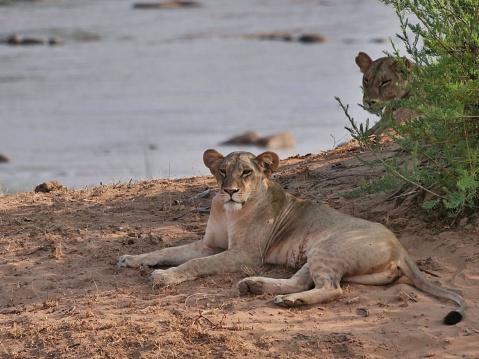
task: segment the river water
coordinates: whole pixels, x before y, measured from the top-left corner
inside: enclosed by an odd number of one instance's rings
[[[400,30],[394,9],[375,0],[203,0],[200,8],[157,10],[132,9],[133,0],[51,0],[40,2],[17,1],[0,8],[0,37],[4,38],[13,33],[42,38],[53,36],[63,39],[63,46],[10,46],[0,43],[0,153],[12,158],[10,163],[0,165],[0,190],[7,193],[28,190],[45,181],[56,180],[72,188],[133,180],[204,175],[208,173],[202,162],[204,149],[215,148],[224,154],[242,148],[259,154],[263,149],[251,147],[218,146],[221,141],[250,130],[266,135],[288,130],[294,134],[297,144],[291,149],[278,151],[280,157],[318,152],[329,149],[348,136],[344,126],[349,123],[333,97],[338,96],[351,106],[351,112],[357,120],[364,121],[369,115],[357,105],[361,100],[361,75],[354,61],[358,51],[365,51],[375,58],[391,48],[389,41]],[[319,33],[327,37],[327,42],[319,44],[262,40],[244,36],[285,30],[294,34]]]

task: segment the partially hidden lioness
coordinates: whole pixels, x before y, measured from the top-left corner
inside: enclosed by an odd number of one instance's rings
[[[247,152],[233,152],[225,157],[212,148],[204,153],[204,162],[219,183],[219,192],[214,196],[204,238],[193,243],[138,255],[122,255],[117,262],[119,267],[160,266],[176,266],[165,270],[159,269],[152,272],[151,277],[157,284],[174,284],[204,276],[225,272],[238,272],[247,267],[253,268],[265,263],[295,265],[305,263],[291,279],[275,279],[263,277],[248,277],[238,283],[240,295],[268,293],[278,294],[273,301],[278,305],[288,307],[325,302],[337,299],[342,293],[340,281],[372,285],[384,285],[392,283],[405,274],[416,287],[430,294],[455,301],[459,305],[458,309],[449,313],[443,321],[447,324],[454,324],[460,321],[467,305],[460,295],[432,284],[426,280],[393,233],[382,225],[346,215],[326,206],[297,198],[287,193],[268,177],[279,165],[278,155],[269,151],[256,156]]]
[[[355,61],[363,75],[362,85],[363,91],[363,107],[370,112],[374,114],[382,114],[381,120],[372,127],[367,134],[376,134],[382,130],[382,120],[392,114],[393,119],[402,124],[406,119],[418,116],[406,108],[392,109],[385,109],[388,103],[396,99],[400,99],[408,96],[405,87],[407,84],[407,74],[402,70],[406,69],[410,69],[415,65],[409,60],[403,57],[404,65],[402,68],[397,59],[390,57],[382,57],[373,61],[370,56],[363,52],[359,52],[355,59]]]

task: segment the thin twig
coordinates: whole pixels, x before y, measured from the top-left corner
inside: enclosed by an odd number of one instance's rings
[[[33,283],[34,281],[32,280],[31,286],[33,293],[37,296],[40,301],[41,299],[41,298],[34,288]]]

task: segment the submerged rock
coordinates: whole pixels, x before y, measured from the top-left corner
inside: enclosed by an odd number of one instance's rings
[[[36,38],[24,37],[20,35],[16,34],[11,34],[13,35],[8,36],[5,42],[10,45],[42,45],[45,43],[43,39],[39,38]]]
[[[156,2],[142,2],[133,4],[133,9],[166,9],[177,8],[196,7],[200,7],[201,3],[196,1],[188,0],[172,0],[174,1]]]
[[[263,137],[260,137],[256,131],[250,131],[243,134],[233,137],[226,141],[221,143],[221,145],[254,145],[260,147],[274,148],[276,149],[285,148],[289,148],[294,147],[295,143],[295,139],[292,133],[288,131],[278,133]]]
[[[46,42],[43,38],[29,37],[24,37],[20,35],[16,34],[12,34],[5,39],[0,41],[2,43],[9,45],[19,46],[20,45],[26,46],[31,45],[41,45],[48,44],[53,46],[58,45],[63,45],[63,40],[59,38],[55,37],[50,37]]]
[[[2,154],[0,154],[0,163],[6,163],[10,162],[10,158]]]
[[[299,34],[294,34],[290,32],[283,31],[273,32],[264,33],[248,35],[244,37],[262,40],[284,41],[289,42],[298,42],[307,44],[314,43],[323,43],[327,41],[327,37],[325,35],[313,33]]]
[[[50,37],[48,40],[48,44],[52,46],[54,46],[63,45],[64,43],[62,39],[55,37]]]
[[[221,145],[236,145],[234,144],[245,145],[252,144],[252,145],[256,144],[259,140],[260,139],[259,134],[255,131],[250,131],[243,134],[236,136],[233,137],[226,141],[221,143]]]
[[[327,41],[327,37],[321,34],[303,34],[298,37],[298,41],[302,43],[322,43]]]
[[[293,37],[294,36],[289,33],[285,32],[274,32],[270,33],[264,33],[254,36],[253,34],[253,37],[257,37],[258,39],[265,40],[272,40],[289,41],[293,41]]]
[[[256,144],[257,146],[277,149],[284,148],[290,148],[294,147],[295,143],[295,139],[292,133],[288,131],[284,131],[286,132],[282,132],[268,136],[260,138]]]

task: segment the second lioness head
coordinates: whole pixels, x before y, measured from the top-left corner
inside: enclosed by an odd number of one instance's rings
[[[362,84],[363,90],[363,104],[364,108],[371,112],[376,113],[382,110],[389,101],[396,99],[404,98],[407,94],[405,87],[407,83],[407,73],[404,71],[413,67],[415,65],[412,62],[405,58],[396,59],[391,57],[383,57],[373,61],[366,53],[360,52],[354,60],[363,74],[363,80]],[[403,65],[398,61],[405,61]]]

